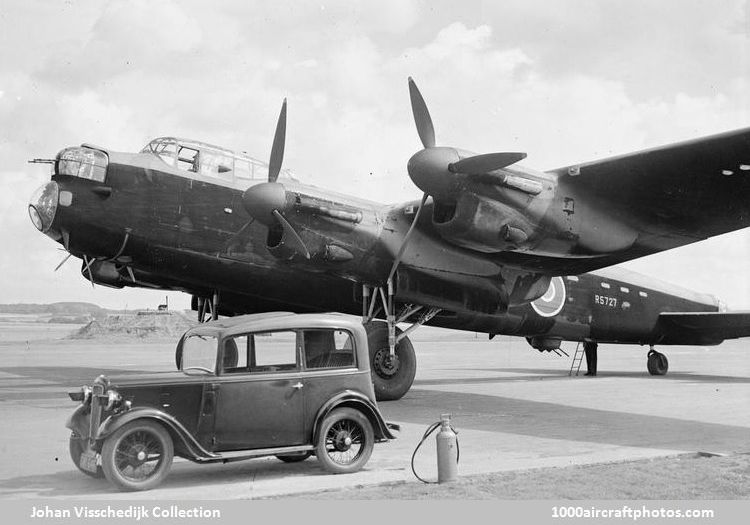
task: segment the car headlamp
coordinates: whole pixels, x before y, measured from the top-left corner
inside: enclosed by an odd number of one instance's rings
[[[122,398],[120,394],[114,390],[109,390],[107,394],[107,404],[105,410],[109,411],[118,406],[122,402]]]

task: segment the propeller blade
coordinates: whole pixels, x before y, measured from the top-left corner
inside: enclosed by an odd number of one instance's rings
[[[496,153],[482,154],[462,159],[457,162],[449,164],[448,168],[452,173],[475,174],[485,173],[506,167],[526,158],[527,154],[520,152],[502,152]]]
[[[133,283],[136,283],[136,279],[135,279],[133,271],[131,267],[129,266],[126,267],[126,268],[130,278]]]
[[[283,160],[285,144],[286,122],[287,102],[286,97],[283,102],[276,129],[269,162],[268,182],[276,182],[280,172]]]
[[[63,266],[68,260],[72,255],[71,253],[67,253],[69,254],[56,266],[54,270],[55,272],[59,270],[59,268]]]
[[[435,147],[435,136],[434,127],[426,104],[418,88],[410,76],[408,80],[410,94],[412,111],[419,136],[424,148],[431,148]]]
[[[418,210],[415,214],[413,221],[402,242],[401,246],[395,259],[388,277],[388,281],[392,279],[395,273],[407,246],[410,237],[413,231],[428,197],[428,193],[424,193]]]
[[[279,222],[284,231],[285,237],[285,242],[291,246],[295,251],[305,256],[306,259],[310,259],[310,254],[306,246],[293,227],[278,210],[273,210],[273,214]]]

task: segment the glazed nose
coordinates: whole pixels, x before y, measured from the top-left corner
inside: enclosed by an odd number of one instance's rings
[[[59,185],[52,180],[36,190],[32,196],[28,208],[29,214],[32,222],[39,231],[46,233],[50,228],[54,220],[58,205],[59,191]]]

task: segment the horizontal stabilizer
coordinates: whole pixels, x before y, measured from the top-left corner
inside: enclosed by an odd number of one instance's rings
[[[683,337],[689,335],[697,341],[704,341],[707,345],[709,340],[717,343],[723,340],[744,337],[750,337],[750,312],[744,311],[734,312],[674,312],[660,313],[659,318],[659,328],[663,331],[669,333],[680,333]]]

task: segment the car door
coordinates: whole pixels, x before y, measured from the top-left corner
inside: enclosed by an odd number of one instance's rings
[[[265,448],[304,444],[308,441],[303,431],[304,395],[301,378],[298,337],[296,331],[279,331],[265,333],[243,334],[226,338],[223,343],[220,373],[213,387],[216,393],[214,433],[214,451]]]

